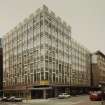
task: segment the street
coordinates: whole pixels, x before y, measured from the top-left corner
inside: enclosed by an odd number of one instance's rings
[[[9,102],[0,103],[0,105],[101,105],[101,101],[90,101],[88,95],[84,95],[80,96],[71,97],[68,99],[55,99],[57,98],[49,99],[44,100],[46,99],[38,99],[25,101],[21,103],[11,103],[13,102],[9,103]]]

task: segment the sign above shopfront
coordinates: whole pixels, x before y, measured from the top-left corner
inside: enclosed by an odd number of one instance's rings
[[[49,83],[49,81],[47,80],[42,80],[41,82],[40,80],[40,85],[48,85]]]

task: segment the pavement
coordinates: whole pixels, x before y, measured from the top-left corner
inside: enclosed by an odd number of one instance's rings
[[[12,103],[8,102],[0,103],[0,105],[102,105],[101,102],[102,101],[91,101],[89,100],[89,96],[87,95],[79,95],[81,96],[77,96],[71,97],[67,99],[59,99],[55,98],[47,99],[37,99],[29,100],[25,100],[21,103],[14,103],[16,102]]]

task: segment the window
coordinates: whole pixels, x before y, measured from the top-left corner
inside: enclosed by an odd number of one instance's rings
[[[48,80],[48,72],[45,72],[45,80]]]
[[[44,73],[45,72],[41,71],[41,80],[44,80]]]
[[[55,74],[53,72],[53,82],[55,82]]]
[[[59,64],[59,72],[61,72],[61,64]]]
[[[37,73],[37,81],[40,81],[40,73]]]

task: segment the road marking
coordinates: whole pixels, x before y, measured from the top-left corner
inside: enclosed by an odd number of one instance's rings
[[[67,102],[57,103],[57,105],[65,105],[63,104],[68,105],[68,104],[71,105],[80,104],[81,102],[85,102],[83,101],[79,101],[77,102]]]
[[[79,101],[78,102],[74,102],[70,105],[72,105],[78,104],[85,101]]]

